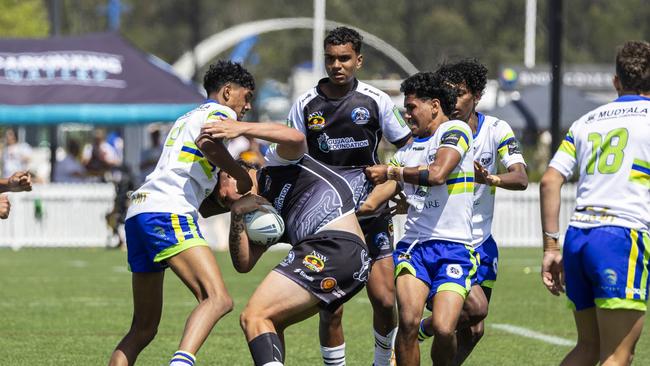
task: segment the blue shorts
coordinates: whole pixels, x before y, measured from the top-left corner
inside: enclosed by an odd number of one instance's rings
[[[430,287],[430,292],[427,298],[427,304],[431,299],[438,291],[455,291],[465,298],[475,282],[475,276],[478,264],[471,246],[449,241],[431,240],[413,245],[407,242],[399,242],[396,246],[393,256],[396,277],[405,271],[426,283]]]
[[[476,281],[481,287],[493,288],[497,278],[499,252],[495,241],[491,235],[480,246],[474,249],[479,260],[479,266],[477,272]]]
[[[566,286],[566,293],[574,309],[578,311],[597,306],[604,309],[628,309],[646,311],[647,307],[648,278],[650,253],[648,233],[617,226],[604,226],[588,229],[582,229],[570,226],[566,234],[563,251],[563,258]]]
[[[191,215],[164,213],[141,213],[126,220],[125,227],[129,268],[131,272],[161,272],[167,267],[166,260],[191,247],[208,245],[202,235],[196,222],[196,218]]]

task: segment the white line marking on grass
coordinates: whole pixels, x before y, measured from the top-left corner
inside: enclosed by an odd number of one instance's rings
[[[130,273],[128,269],[124,266],[114,266],[113,268],[113,272],[122,273]]]
[[[80,268],[84,268],[88,266],[88,262],[81,260],[73,260],[69,262],[72,267]]]
[[[577,343],[575,341],[564,338],[543,334],[530,329],[525,328],[508,324],[488,324],[492,327],[506,332],[524,337],[535,339],[546,343],[563,346],[573,346]]]

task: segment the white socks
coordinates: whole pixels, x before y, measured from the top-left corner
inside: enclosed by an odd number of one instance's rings
[[[380,335],[376,330],[374,330],[375,344],[374,362],[374,366],[391,366],[391,358],[394,347],[394,343],[397,329],[396,327],[385,336]]]
[[[345,366],[345,342],[341,345],[336,347],[320,347],[323,360],[325,366]]]

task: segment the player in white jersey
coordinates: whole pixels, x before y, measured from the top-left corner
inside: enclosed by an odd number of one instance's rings
[[[577,344],[562,361],[562,365],[626,365],[631,364],[635,345],[641,333],[647,307],[650,242],[648,233],[650,218],[650,42],[629,41],[618,50],[614,82],[619,98],[588,113],[574,122],[543,176],[540,187],[544,254],[542,265],[542,280],[552,294],[560,295],[566,282],[566,293],[574,313],[578,336]],[[564,239],[563,253],[560,253],[558,220],[561,187],[575,170],[578,174],[576,207]]]
[[[447,119],[454,109],[457,94],[432,73],[418,73],[406,79],[403,83],[401,89],[405,96],[406,118],[411,127],[415,139],[396,153],[389,166],[379,165],[366,168],[366,174],[376,184],[381,184],[389,180],[399,181],[403,186],[409,205],[404,237],[399,241],[393,254],[395,269],[399,322],[396,344],[397,365],[419,365],[418,328],[425,305],[432,309],[433,325],[435,336],[431,353],[434,365],[450,365],[456,352],[456,327],[466,297],[475,280],[477,266],[472,247],[472,232],[471,225],[474,179],[473,157],[471,153],[472,135],[469,126],[463,121]],[[394,191],[379,200],[388,199],[394,195]]]
[[[133,365],[139,354],[155,336],[161,316],[164,269],[169,266],[194,294],[199,303],[187,319],[178,352],[173,354],[170,366],[193,366],[197,352],[218,320],[232,309],[232,300],[227,291],[214,257],[197,224],[198,210],[202,202],[214,189],[220,168],[237,179],[237,187],[240,192],[248,192],[252,186],[252,181],[248,174],[228,153],[222,141],[201,134],[201,128],[205,123],[226,118],[239,119],[249,110],[254,87],[254,79],[240,64],[219,61],[205,73],[204,86],[209,99],[202,105],[178,118],[167,137],[162,154],[154,171],[146,177],[144,184],[132,194],[125,226],[126,230],[129,266],[132,273],[134,312],[131,328],[117,346],[111,357],[110,365]]]
[[[459,351],[454,364],[461,365],[482,337],[484,332],[484,324],[482,320],[487,314],[487,304],[483,307],[473,299],[476,291],[483,291],[489,303],[494,284],[497,278],[498,260],[498,247],[491,234],[496,188],[515,190],[526,189],[528,182],[525,163],[517,140],[510,126],[504,121],[475,111],[483,93],[487,80],[487,68],[475,59],[467,59],[451,64],[444,64],[435,73],[456,89],[458,96],[453,117],[467,122],[471,128],[474,138],[473,151],[476,173],[474,196],[474,209],[472,219],[473,235],[473,245],[480,263],[477,273],[477,285],[466,303],[465,309],[472,325],[458,330]],[[419,337],[423,339],[432,335],[430,318],[423,320]],[[498,162],[508,171],[497,175]]]

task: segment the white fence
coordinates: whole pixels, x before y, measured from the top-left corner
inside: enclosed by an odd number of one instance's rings
[[[105,215],[112,210],[115,191],[111,184],[51,184],[34,186],[33,192],[21,193],[10,193],[11,211],[9,219],[0,221],[0,247],[103,247],[109,245],[112,234],[106,223]],[[493,232],[495,239],[500,246],[541,246],[541,231],[539,201],[539,184],[531,183],[526,191],[515,191],[497,190]],[[199,224],[207,240],[217,249],[226,249],[229,215],[222,215],[214,218],[200,220]],[[567,185],[563,187],[560,217],[561,230],[565,230],[575,204],[575,186]],[[397,240],[401,236],[404,217],[395,217],[395,231]]]

